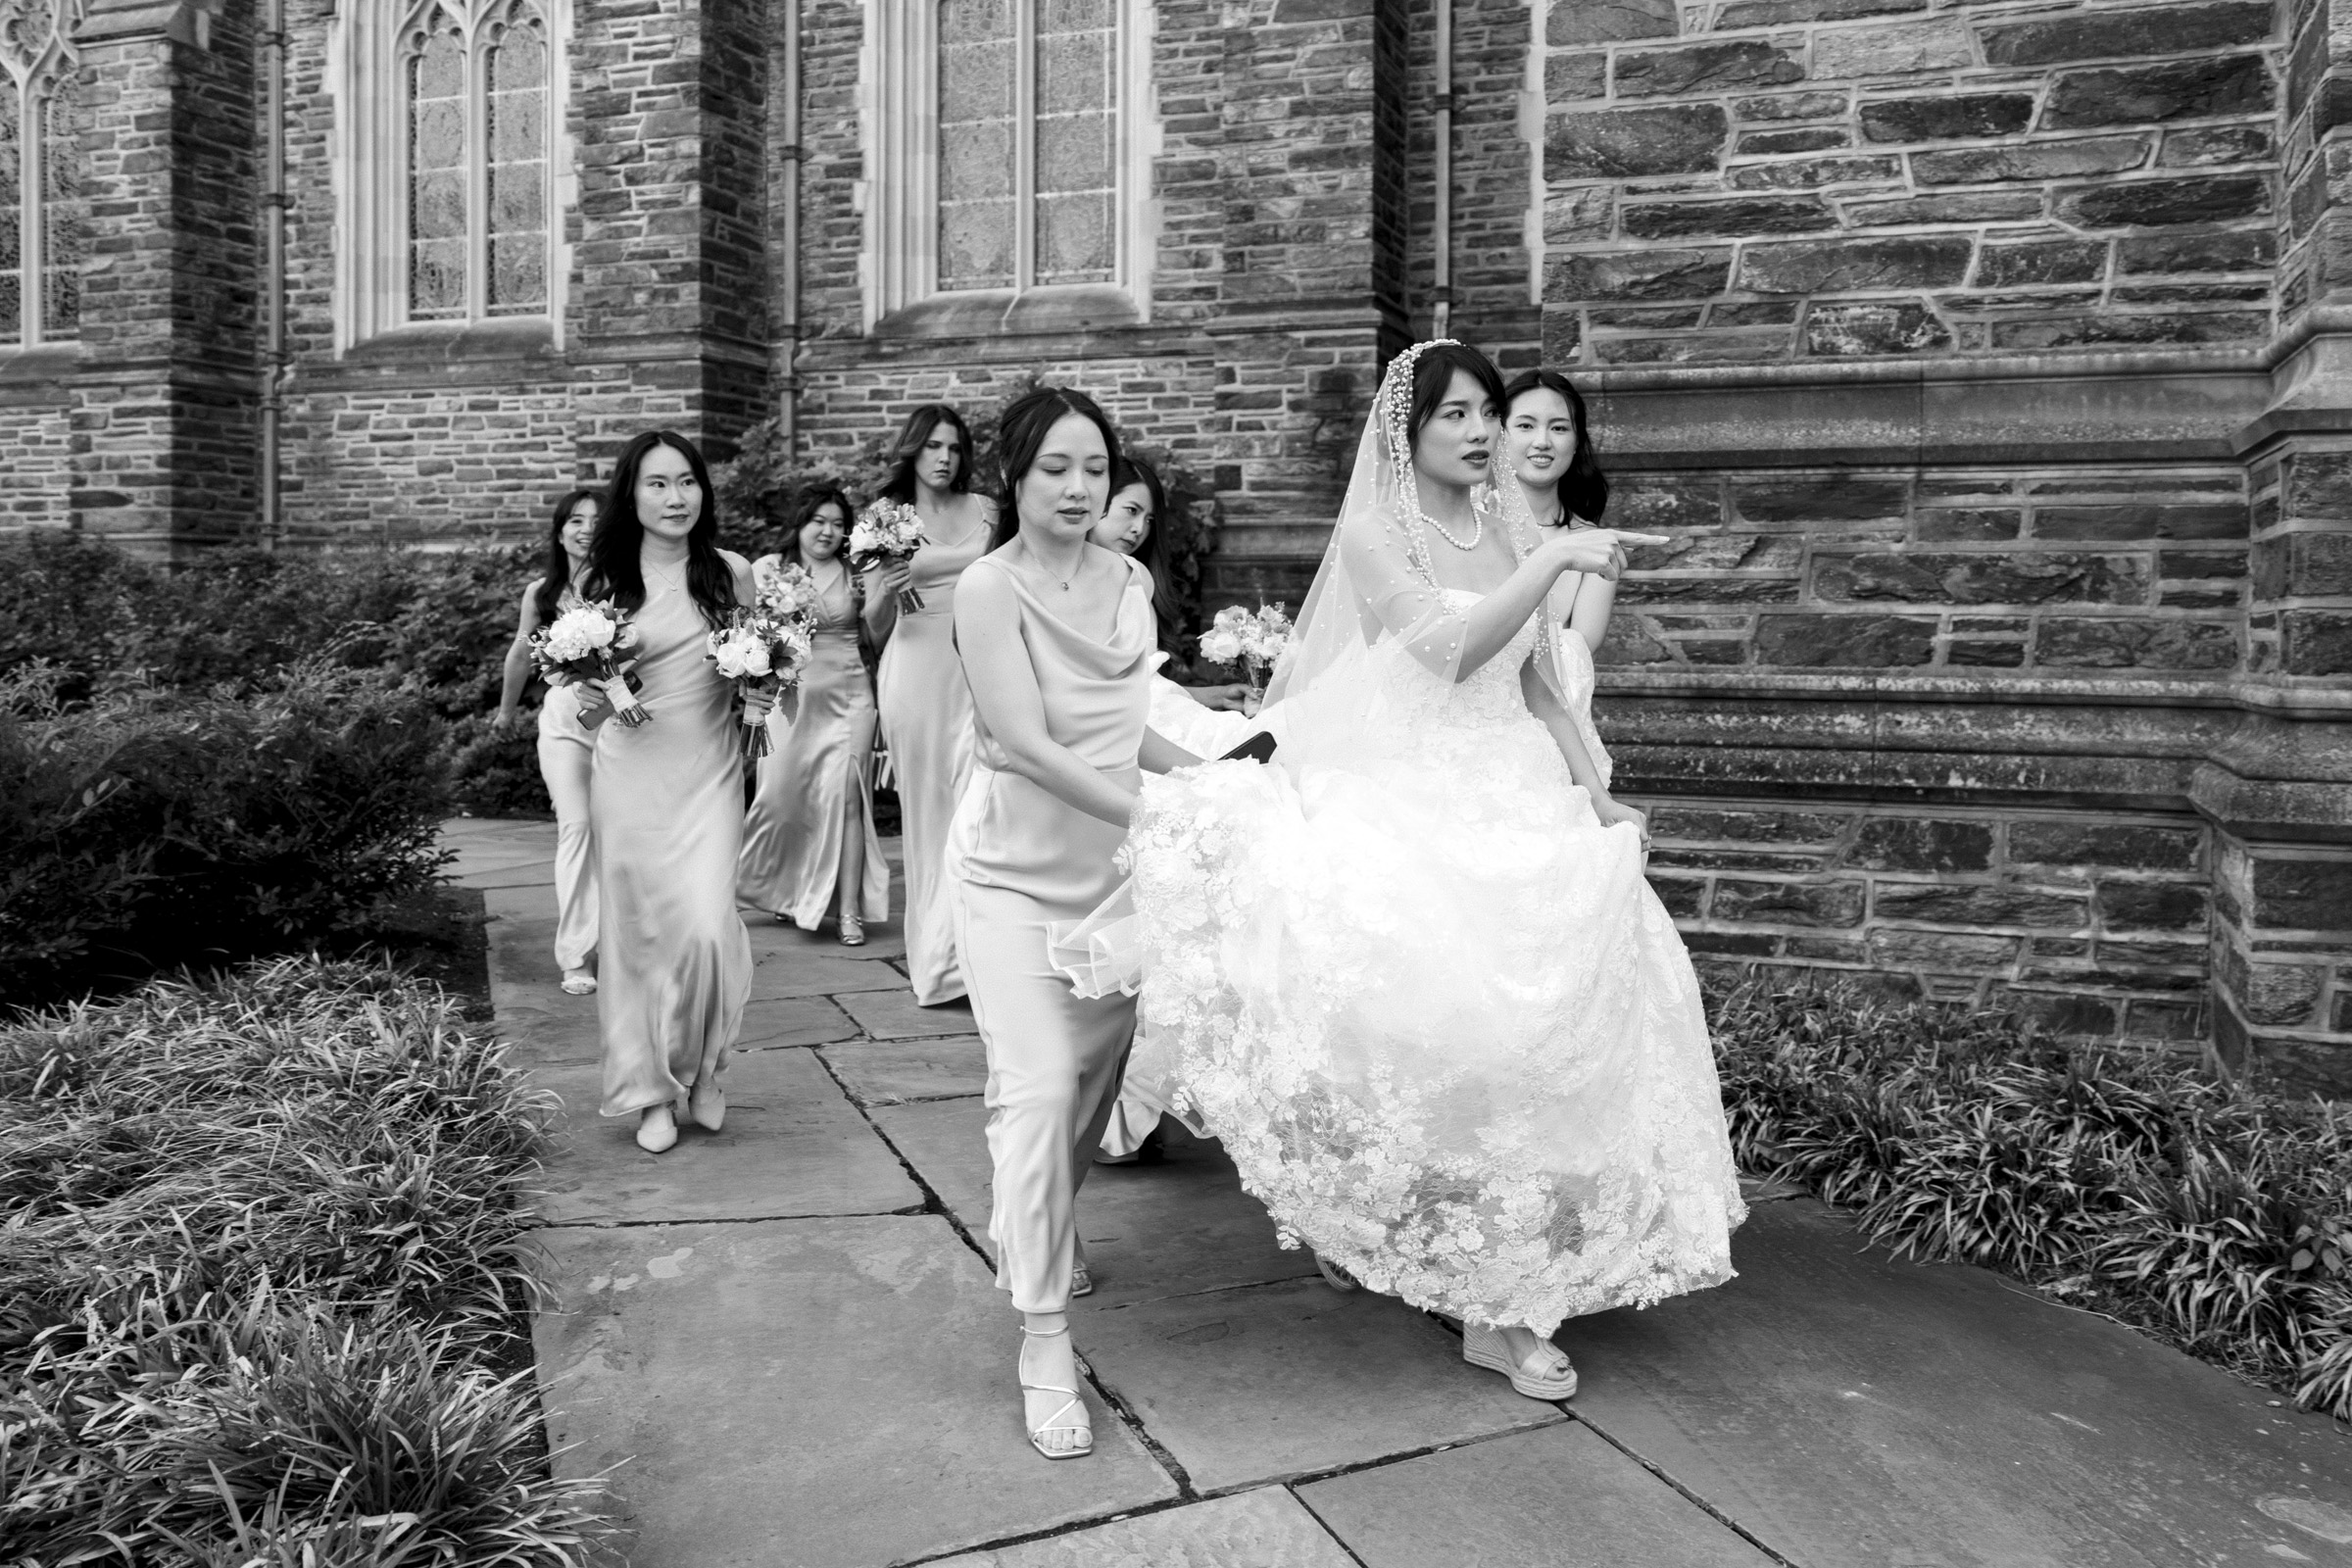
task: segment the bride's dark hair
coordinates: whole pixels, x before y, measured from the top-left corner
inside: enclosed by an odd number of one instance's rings
[[[993,551],[1018,534],[1016,486],[1034,465],[1052,428],[1065,416],[1075,414],[1092,421],[1102,434],[1113,474],[1122,461],[1116,433],[1104,413],[1091,397],[1074,389],[1047,386],[1031,391],[1004,409],[999,422],[998,451],[1003,500],[989,544]]]
[[[1507,424],[1512,404],[1522,396],[1539,389],[1550,391],[1561,397],[1570,411],[1575,436],[1575,453],[1561,480],[1558,493],[1567,515],[1596,523],[1604,513],[1611,489],[1599,466],[1589,433],[1587,409],[1584,400],[1567,377],[1553,370],[1536,369],[1522,372],[1508,383],[1501,407]]]
[[[1438,410],[1457,370],[1469,372],[1500,413],[1506,402],[1504,384],[1497,369],[1483,352],[1462,343],[1443,343],[1424,350],[1415,361],[1412,396],[1407,423],[1408,441],[1416,443],[1421,431]]]

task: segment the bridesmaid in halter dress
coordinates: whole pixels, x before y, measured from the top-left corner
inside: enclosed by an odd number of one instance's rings
[[[736,905],[736,872],[743,831],[740,726],[732,688],[707,656],[707,635],[735,607],[753,601],[753,574],[742,557],[719,549],[708,470],[699,450],[674,432],[653,430],[632,440],[616,464],[581,588],[584,599],[612,601],[632,614],[641,636],[634,670],[648,719],[633,727],[612,720],[609,683],[583,683],[582,720],[598,732],[592,810],[603,923],[599,1005],[603,1054],[603,1115],[639,1117],[636,1142],[651,1153],[675,1144],[678,1101],[698,1125],[716,1132],[726,1111],[719,1077],[739,1029],[751,982],[751,945]],[[773,699],[759,693],[747,699],[748,711],[762,719]]]
[[[1586,405],[1572,383],[1557,371],[1525,370],[1506,386],[1503,444],[1542,539],[1561,531],[1596,527],[1609,500],[1609,485],[1590,440]],[[1595,679],[1593,658],[1605,640],[1617,588],[1616,580],[1595,572],[1562,572],[1546,596],[1546,612],[1555,626],[1573,635],[1554,636],[1552,644],[1566,705],[1604,785],[1613,779],[1613,764],[1590,716]]]
[[[595,736],[580,724],[577,693],[567,686],[550,686],[538,713],[537,757],[558,823],[556,865],[558,923],[553,946],[564,993],[587,996],[597,989],[594,960],[599,921],[589,807]],[[516,634],[505,657],[498,728],[510,733],[520,724],[519,702],[532,671],[529,637],[578,601],[576,590],[598,515],[597,492],[575,488],[556,505],[542,573],[525,590],[519,607]]]
[[[888,918],[889,874],[873,822],[870,760],[876,722],[875,691],[863,649],[860,584],[843,559],[852,510],[838,487],[813,487],[801,498],[784,550],[754,563],[755,577],[762,582],[787,563],[808,570],[819,594],[818,621],[792,718],[771,717],[772,748],[760,762],[737,880],[740,899],[806,930],[815,931],[839,894],[839,939],[845,947],[864,944],[863,921]]]
[[[1147,728],[1156,637],[1151,574],[1130,559],[1088,541],[1105,502],[1117,442],[1101,410],[1082,394],[1047,387],[1017,401],[1004,416],[1000,449],[1011,516],[959,589],[954,628],[977,707],[977,766],[956,813],[948,861],[963,970],[989,1064],[987,1139],[993,1162],[991,1236],[998,1255],[998,1280],[1024,1320],[1019,1374],[1029,1443],[1051,1460],[1091,1452],[1091,1420],[1081,1394],[1065,1312],[1072,1294],[1083,1294],[1074,1202],[1109,1110],[1134,1024],[1135,999],[1122,995],[1081,1000],[1049,956],[1049,927],[1085,917],[1121,880],[1114,862],[1144,769],[1158,771],[1198,760]]]
[[[909,414],[895,450],[893,469],[876,497],[910,504],[923,519],[928,541],[909,562],[867,574],[864,614],[870,642],[883,649],[876,677],[880,725],[892,761],[901,810],[906,903],[904,931],[910,983],[920,1005],[935,1005],[964,996],[943,865],[947,832],[973,760],[972,702],[954,644],[953,617],[958,577],[987,548],[997,510],[991,500],[970,490],[972,443],[961,416],[944,404],[927,404]],[[898,591],[910,585],[923,600],[919,611],[901,611]]]

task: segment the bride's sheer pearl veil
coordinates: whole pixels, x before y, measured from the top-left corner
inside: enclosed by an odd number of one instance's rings
[[[1443,402],[1457,370],[1467,371],[1502,409],[1503,380],[1483,352],[1446,338],[1414,345],[1390,363],[1365,422],[1337,525],[1296,623],[1298,635],[1268,683],[1267,706],[1317,697],[1293,709],[1283,749],[1294,766],[1352,751],[1359,671],[1373,648],[1391,635],[1436,677],[1448,683],[1460,678],[1461,607],[1438,581],[1429,555],[1434,526],[1423,510],[1413,460],[1414,435]],[[1487,480],[1472,489],[1472,502],[1486,525],[1497,528],[1522,560],[1537,542],[1534,520],[1496,429]],[[1542,647],[1534,662],[1545,684],[1557,688],[1549,630],[1538,616]]]

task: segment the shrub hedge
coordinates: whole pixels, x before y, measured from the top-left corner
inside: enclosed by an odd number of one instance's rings
[[[1923,1260],[1961,1260],[2008,1271],[2065,1299],[2105,1311],[2341,1419],[2352,1419],[2352,1114],[2328,1102],[2284,1100],[2217,1080],[2197,1065],[2059,1041],[2016,1014],[1882,999],[1851,987],[1757,982],[1734,991],[1715,1007],[1717,1049],[1736,1151],[1742,1168],[1805,1185],[1827,1200],[1855,1207],[1867,1235]]]
[[[0,1030],[0,1540],[25,1568],[110,1563],[424,1564],[556,1568],[583,1561],[595,1527],[578,1488],[549,1480],[518,1312],[530,1299],[520,1190],[535,1169],[545,1112],[491,1035],[466,1031],[448,997],[381,968],[284,959],[201,986],[157,982],[124,1001],[27,1017]]]

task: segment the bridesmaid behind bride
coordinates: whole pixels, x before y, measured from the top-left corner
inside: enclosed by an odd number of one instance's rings
[[[707,633],[754,596],[751,566],[719,547],[708,471],[700,452],[680,434],[652,430],[630,441],[615,466],[580,591],[586,600],[612,600],[633,615],[641,635],[635,671],[649,719],[634,727],[612,722],[608,691],[582,683],[581,721],[599,730],[592,810],[602,913],[599,1006],[603,1053],[603,1115],[640,1115],[635,1141],[650,1153],[667,1151],[678,1137],[673,1103],[685,1099],[693,1121],[715,1132],[726,1107],[718,1081],[748,1000],[753,956],[734,894],[743,824],[739,733],[731,687],[707,656]],[[762,717],[773,699],[759,693],[746,700],[753,715]]]
[[[970,490],[972,444],[962,416],[945,404],[926,404],[909,414],[894,452],[894,467],[875,498],[910,504],[924,522],[929,542],[908,563],[867,574],[865,619],[872,643],[883,648],[877,681],[880,723],[893,762],[901,807],[906,905],[904,929],[909,980],[919,1004],[934,1005],[964,996],[965,984],[957,963],[943,859],[948,829],[972,765],[972,701],[955,646],[953,618],[957,578],[986,551],[997,512],[991,499]],[[910,585],[922,598],[921,609],[902,613],[898,591]]]

